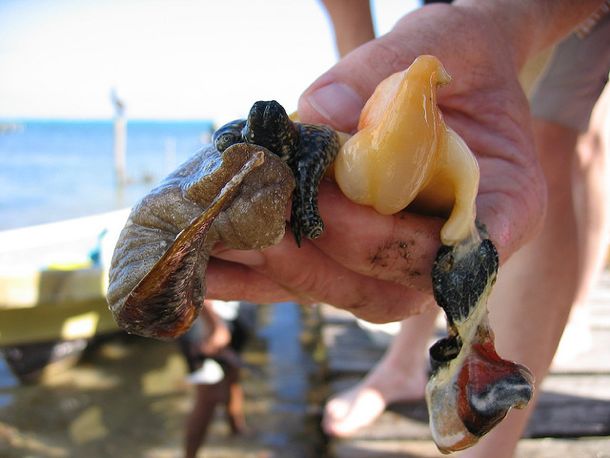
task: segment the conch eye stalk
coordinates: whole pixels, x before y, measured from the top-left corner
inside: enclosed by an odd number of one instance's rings
[[[479,181],[479,168],[475,157],[461,137],[446,125],[437,104],[437,88],[450,82],[451,78],[439,60],[432,56],[419,56],[407,70],[390,76],[379,85],[363,109],[356,134],[343,143],[334,165],[334,176],[343,193],[354,202],[374,207],[381,214],[394,214],[408,207],[420,212],[447,217],[439,235],[443,245],[438,253],[432,274],[434,295],[437,302],[446,312],[449,336],[437,342],[430,350],[433,372],[425,390],[433,438],[441,452],[448,453],[470,447],[504,418],[512,407],[525,408],[533,393],[533,377],[526,367],[501,359],[495,351],[493,333],[489,325],[486,303],[498,271],[498,256],[493,243],[487,239],[482,240],[476,225],[476,199]]]

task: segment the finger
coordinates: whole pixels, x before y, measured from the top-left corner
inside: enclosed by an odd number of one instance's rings
[[[429,298],[429,294],[421,293],[398,284],[363,275],[346,268],[324,254],[309,241],[305,241],[301,247],[297,248],[290,234],[278,244],[264,250],[255,252],[247,252],[236,250],[225,251],[216,255],[237,262],[247,262],[254,271],[263,275],[297,297],[299,302],[324,302],[347,310],[359,317],[374,322],[396,321],[421,312]],[[237,286],[246,292],[249,288],[248,283]]]
[[[355,130],[361,110],[365,102],[371,95],[378,84],[389,75],[408,67],[416,55],[405,51],[405,46],[397,41],[393,35],[389,34],[369,42],[350,53],[327,72],[317,79],[301,96],[298,107],[299,115],[304,122],[319,123],[330,125],[341,131],[350,132]]]
[[[316,246],[335,261],[349,269],[364,275],[414,288],[424,292],[431,292],[431,271],[435,255],[440,245],[439,232],[444,220],[404,212],[394,215],[381,215],[370,207],[359,205],[349,201],[333,183],[324,182],[320,193],[319,206],[325,225],[325,231],[321,237],[314,242]]]
[[[227,261],[217,258],[211,257],[206,272],[206,281],[207,287],[206,298],[222,300],[241,300],[256,303],[267,303],[289,301],[298,301],[302,303],[312,302],[287,290],[266,276],[242,264]]]

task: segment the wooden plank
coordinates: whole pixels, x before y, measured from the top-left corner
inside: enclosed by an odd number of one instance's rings
[[[592,304],[588,304],[591,312],[591,326],[593,330],[601,330],[610,331],[610,298],[607,302],[598,305]]]
[[[564,395],[569,395],[603,401],[610,401],[610,373],[605,374],[552,374],[546,377],[542,384],[542,392],[545,396],[548,393],[554,393]],[[543,402],[545,398],[543,395],[538,403]]]
[[[537,405],[525,432],[525,437],[534,439],[521,440],[517,457],[546,458],[560,456],[597,457],[610,455],[610,325],[610,275],[606,272],[587,305],[590,313],[592,345],[589,350],[555,366],[542,385]],[[337,457],[440,456],[431,441],[425,402],[416,402],[393,404],[375,423],[357,432],[352,439],[340,441],[332,438],[331,447]],[[345,313],[338,314],[324,310],[322,314],[322,335],[327,357],[327,374],[331,393],[336,393],[349,388],[358,382],[381,358],[384,349],[375,345],[367,334]],[[581,437],[603,437],[589,440],[547,439],[550,437],[558,438]]]
[[[333,311],[330,315],[330,321],[325,321],[322,330],[322,339],[327,352],[327,368],[331,376],[343,373],[366,373],[382,356],[384,349],[375,345],[364,330],[357,325],[354,318],[343,313],[335,314]],[[592,345],[590,349],[569,359],[561,358],[552,365],[552,372],[564,374],[577,373],[610,373],[610,343],[610,328],[600,324],[599,317],[607,315],[607,319],[610,324],[610,302],[597,310],[592,317],[593,326],[591,332]],[[325,311],[322,319],[326,319],[327,315]],[[429,346],[433,343],[434,339],[430,339]],[[438,332],[443,332],[440,327]]]
[[[385,441],[347,440],[337,440],[332,443],[330,453],[331,457],[336,458],[434,458],[446,456],[440,453],[432,441],[421,441],[417,440],[405,441],[383,440]]]
[[[525,433],[529,437],[558,437],[601,436],[610,435],[610,375],[576,375],[566,376],[552,375],[546,378],[542,385],[542,391]]]
[[[576,374],[574,373],[588,374],[597,373],[602,374],[606,374],[610,373],[610,329],[594,329],[591,330],[592,345],[590,349],[573,357],[566,360],[562,358],[554,362],[551,368],[551,372],[557,374]]]
[[[604,359],[608,352],[604,349],[610,348],[610,333],[595,332],[597,347],[594,351],[577,359],[574,371],[564,370],[563,374],[548,376],[543,384],[538,406],[526,431],[526,436],[533,437],[558,436],[562,437],[610,435],[610,371],[599,365],[599,358]],[[364,331],[352,323],[341,325],[326,325],[323,330],[324,340],[327,350],[328,375],[331,382],[331,392],[336,393],[351,387],[378,361],[382,352],[370,342]],[[387,440],[398,439],[407,440],[430,439],[425,403],[414,403],[396,404],[373,424],[357,433],[355,438],[373,440]],[[584,369],[592,371],[589,375],[577,374]]]
[[[335,458],[435,458],[448,456],[440,453],[431,441],[370,441],[353,440],[349,441],[334,441],[331,450],[331,456]],[[590,458],[610,458],[610,437],[603,438],[571,440],[561,439],[544,439],[540,440],[526,439],[519,442],[516,453],[516,458],[550,458],[567,457]]]
[[[374,366],[384,353],[384,349],[375,347],[367,336],[365,332],[361,329],[353,321],[349,324],[345,325],[326,324],[322,330],[322,340],[326,350],[326,364],[329,375],[350,373],[361,374],[365,373]]]
[[[525,433],[525,437],[549,437],[610,436],[610,375],[603,376],[550,376],[544,382],[536,409],[533,414]],[[428,426],[428,419],[425,401],[401,403],[394,404],[374,423],[355,433],[354,438],[361,440],[426,440],[431,438]],[[349,388],[359,381],[359,378],[350,377],[337,380],[331,384],[331,392],[336,393]]]

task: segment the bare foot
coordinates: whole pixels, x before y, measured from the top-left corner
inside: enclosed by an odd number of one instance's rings
[[[392,340],[383,358],[367,375],[361,382],[352,388],[336,395],[327,402],[323,415],[322,426],[327,434],[339,437],[349,437],[361,428],[370,424],[380,416],[389,404],[400,401],[410,401],[423,399],[427,380],[427,350],[438,312],[438,307],[434,306],[421,313],[402,322],[399,332]]]
[[[404,367],[397,367],[390,362],[384,359],[357,385],[332,397],[325,406],[322,424],[325,433],[337,437],[348,437],[352,435],[358,430],[372,423],[381,415],[388,405],[394,402],[419,400],[423,398],[427,378],[426,371],[419,365],[406,372]]]

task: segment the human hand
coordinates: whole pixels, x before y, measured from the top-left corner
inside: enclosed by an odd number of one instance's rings
[[[433,4],[404,17],[390,33],[355,50],[310,86],[300,99],[299,112],[302,121],[328,124],[342,131],[353,131],[364,103],[379,82],[394,72],[405,69],[419,54],[433,54],[439,58],[453,78],[451,85],[439,90],[439,103],[447,124],[462,136],[477,156],[481,172],[477,209],[478,219],[485,224],[503,262],[535,234],[542,221],[546,200],[544,179],[536,157],[529,122],[528,104],[517,79],[519,57],[507,33],[485,12],[471,8]],[[417,312],[431,291],[430,271],[439,243],[441,220],[404,212],[391,216],[381,216],[371,209],[349,202],[332,183],[324,182],[321,188],[319,206],[327,229],[322,237],[297,249],[290,234],[280,244],[259,252],[224,252],[215,254],[225,261],[212,261],[208,270],[209,293],[214,297],[240,293],[246,299],[320,301],[345,308],[366,319],[377,322],[396,320]]]

